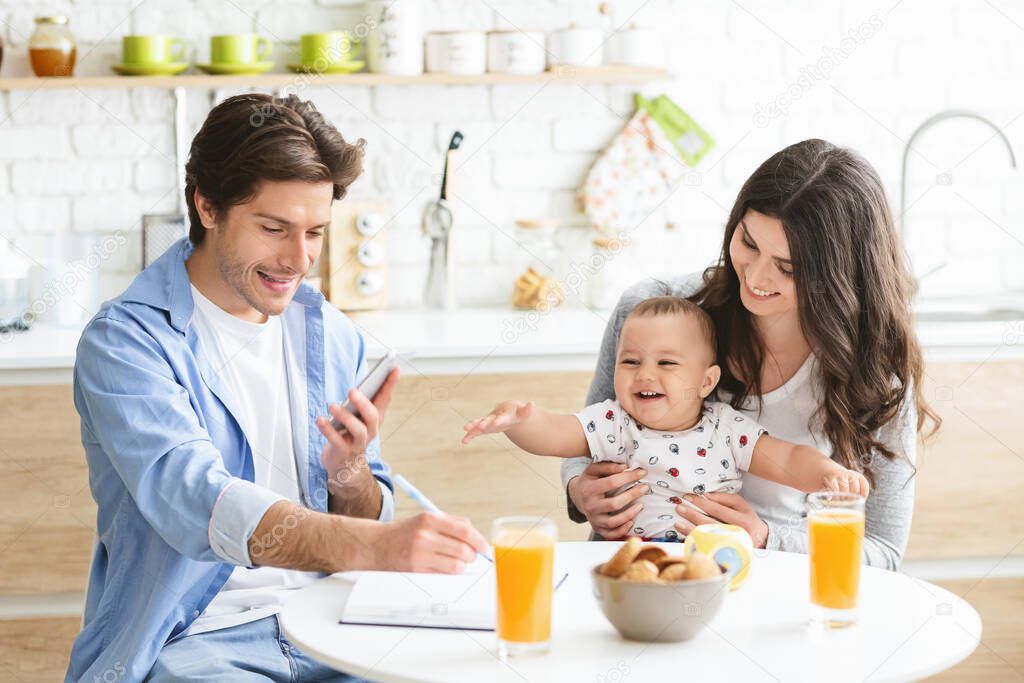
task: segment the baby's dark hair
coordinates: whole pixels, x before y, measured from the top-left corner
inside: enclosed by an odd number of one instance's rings
[[[676,315],[691,316],[696,319],[706,342],[714,363],[717,357],[717,337],[714,324],[709,314],[698,305],[684,298],[671,295],[665,295],[646,299],[633,308],[627,317],[650,317],[666,315]]]

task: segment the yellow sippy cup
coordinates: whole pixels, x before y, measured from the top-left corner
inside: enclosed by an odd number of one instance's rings
[[[725,524],[704,524],[696,527],[687,535],[684,547],[684,555],[689,556],[698,551],[709,556],[725,569],[730,578],[730,590],[735,590],[743,583],[749,572],[753,551],[752,537],[740,526]]]

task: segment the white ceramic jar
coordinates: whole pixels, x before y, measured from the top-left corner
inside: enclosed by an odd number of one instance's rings
[[[365,7],[368,25],[371,29],[367,39],[367,58],[369,70],[374,73],[401,75],[417,75],[423,72],[424,51],[423,47],[422,0],[368,0]]]
[[[604,35],[600,29],[573,26],[565,29],[555,30],[548,35],[548,58],[549,66],[553,68],[564,65],[584,67],[596,67],[602,64]]]
[[[659,31],[653,29],[634,26],[613,33],[608,43],[608,63],[612,64],[647,67],[665,67],[665,49],[663,40]]]
[[[496,73],[523,74],[542,73],[546,68],[545,33],[538,31],[524,31],[510,30],[508,31],[492,31],[487,34],[488,60],[488,71]]]
[[[426,71],[434,73],[444,73],[466,75],[475,75],[485,73],[487,66],[487,37],[485,33],[473,31],[453,31],[427,34],[426,42]]]
[[[586,264],[589,275],[586,280],[585,303],[589,308],[608,311],[614,308],[622,292],[630,287],[636,276],[636,267],[629,249],[629,243],[616,237],[602,237],[593,238],[591,255]]]
[[[30,276],[32,265],[26,258],[12,249],[8,249],[6,243],[0,245],[0,263],[4,264],[0,271],[0,325],[11,324],[18,320],[24,320],[27,313],[31,313],[29,296]]]

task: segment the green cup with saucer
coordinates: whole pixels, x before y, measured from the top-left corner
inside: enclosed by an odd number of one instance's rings
[[[366,65],[363,61],[356,59],[361,43],[346,31],[328,31],[328,32],[305,34],[300,37],[299,62],[288,65],[289,69],[302,73],[320,73],[325,74],[352,73],[360,70]]]
[[[257,74],[265,72],[274,67],[274,62],[270,60],[272,45],[270,40],[252,33],[243,34],[226,34],[212,36],[210,44],[210,63],[197,65],[203,72],[214,74]]]
[[[185,60],[185,42],[159,33],[154,35],[130,35],[122,37],[122,63],[111,66],[114,71],[123,75],[172,75],[180,73],[188,68],[188,64]]]

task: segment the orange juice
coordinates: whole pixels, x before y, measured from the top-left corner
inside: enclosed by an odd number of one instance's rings
[[[850,610],[856,608],[862,555],[862,542],[864,531],[864,514],[856,510],[833,510],[814,512],[808,516],[811,600],[814,605],[833,610]]]
[[[550,533],[528,530],[522,531],[510,529],[496,534],[494,545],[497,585],[497,635],[500,640],[522,643],[542,643],[549,640],[551,627],[552,578],[554,555],[554,539]]]

